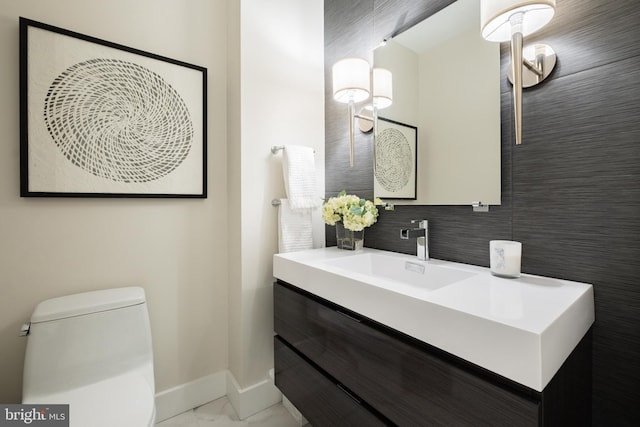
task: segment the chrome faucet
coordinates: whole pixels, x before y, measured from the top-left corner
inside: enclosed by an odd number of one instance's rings
[[[411,223],[418,223],[418,228],[408,229],[400,229],[400,238],[405,239],[416,238],[417,249],[417,253],[418,259],[423,260],[429,260],[428,239],[428,220],[412,220]]]

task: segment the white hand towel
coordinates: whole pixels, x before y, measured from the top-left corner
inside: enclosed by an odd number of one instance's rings
[[[317,186],[316,179],[314,153],[312,148],[308,147],[292,145],[285,145],[283,152],[283,171],[286,194],[291,208],[296,209],[316,208],[321,205],[321,199],[317,194]]]
[[[309,249],[313,248],[312,223],[312,211],[309,209],[291,209],[289,200],[281,198],[280,203],[278,216],[279,230],[278,235],[279,253],[283,253]]]

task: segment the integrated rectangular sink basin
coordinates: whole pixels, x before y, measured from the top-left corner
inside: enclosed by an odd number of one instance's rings
[[[358,251],[346,251],[332,247],[273,255],[273,275],[281,280],[498,374],[538,391],[542,391],[595,321],[593,287],[588,284],[525,274],[515,280],[492,276],[488,268],[437,260],[422,261],[413,256],[366,248]]]
[[[342,270],[347,274],[364,276],[375,285],[379,285],[380,280],[384,280],[388,286],[399,292],[404,291],[411,293],[417,291],[431,291],[474,276],[476,273],[448,267],[444,267],[409,259],[403,255],[388,253],[360,253],[349,256],[327,259],[322,262],[328,266]]]

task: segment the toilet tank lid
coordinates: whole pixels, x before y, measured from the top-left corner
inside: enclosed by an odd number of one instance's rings
[[[145,296],[144,289],[140,287],[123,287],[75,294],[46,300],[37,305],[31,317],[31,323],[43,322],[111,310],[141,304],[145,302]]]

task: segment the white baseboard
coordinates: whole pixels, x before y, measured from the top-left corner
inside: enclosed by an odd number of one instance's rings
[[[280,402],[282,398],[280,391],[275,387],[272,372],[265,380],[245,388],[241,388],[230,371],[225,370],[157,393],[155,397],[156,407],[156,422],[160,422],[222,397],[227,396],[239,417],[242,420]]]
[[[225,396],[227,387],[227,378],[226,371],[222,371],[172,388],[156,394],[155,398],[156,406],[156,423],[172,417],[189,410]]]
[[[275,386],[272,373],[266,379],[243,389],[239,385],[230,371],[227,371],[227,396],[239,417],[242,420],[280,402],[282,398],[282,394]]]

